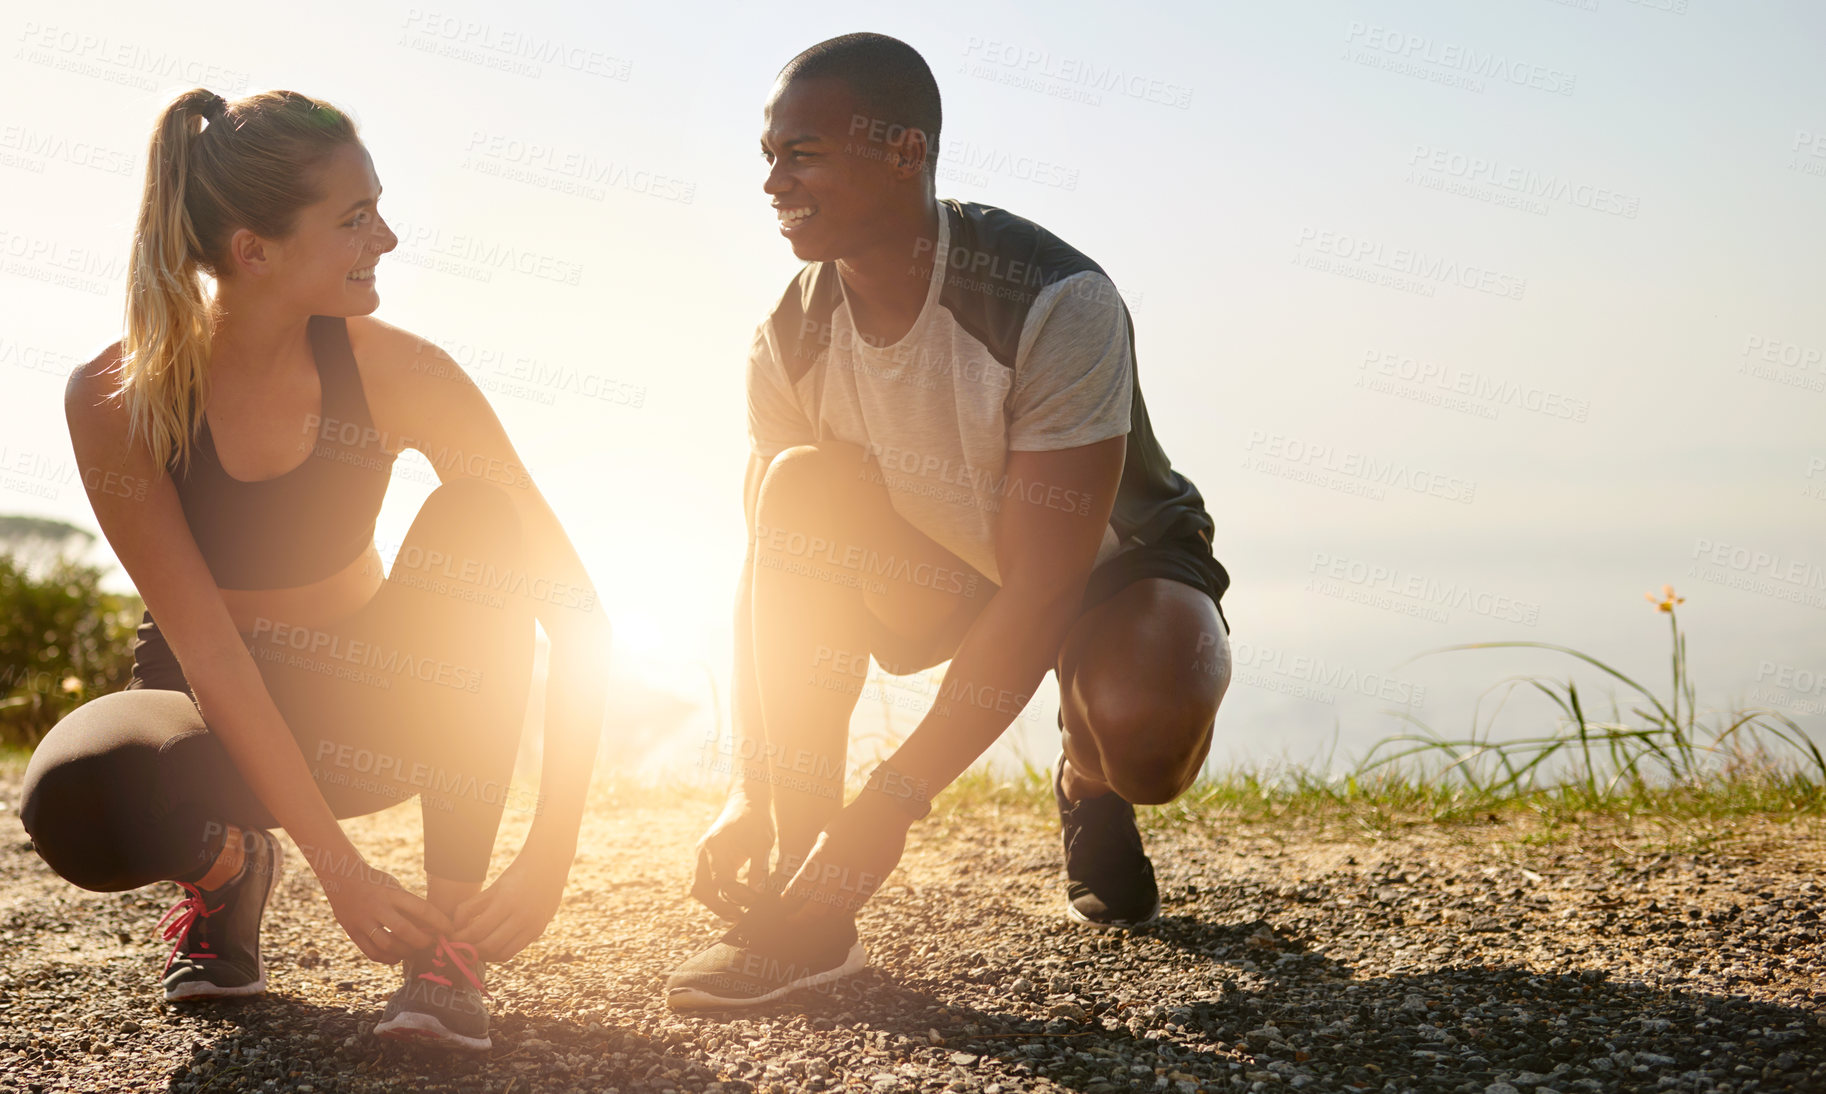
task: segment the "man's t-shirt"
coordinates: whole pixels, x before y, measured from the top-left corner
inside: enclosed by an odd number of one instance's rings
[[[1089,511],[1093,499],[1048,483],[1022,482],[1007,474],[1008,452],[1068,449],[1127,435],[1126,463],[1098,562],[1133,546],[1198,532],[1209,543],[1212,524],[1197,488],[1172,468],[1152,433],[1136,375],[1133,332],[1125,303],[1098,264],[1035,223],[994,207],[943,200],[928,296],[911,329],[892,346],[870,345],[858,336],[835,263],[810,263],[801,271],[755,336],[747,373],[750,440],[755,454],[766,462],[788,447],[834,438],[870,450],[881,468],[892,505],[910,524],[999,584],[993,534],[998,511],[1011,495],[1065,509]]]

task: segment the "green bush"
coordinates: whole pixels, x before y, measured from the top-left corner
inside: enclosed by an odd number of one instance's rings
[[[104,592],[100,587],[101,568],[57,558],[39,578],[9,552],[0,554],[0,744],[31,747],[61,718],[87,700],[122,688],[130,677],[133,660],[130,646],[144,606],[138,596]]]

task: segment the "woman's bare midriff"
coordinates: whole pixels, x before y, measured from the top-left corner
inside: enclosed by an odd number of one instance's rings
[[[328,627],[352,615],[370,601],[380,588],[385,577],[378,549],[371,542],[363,553],[337,573],[307,585],[281,589],[241,590],[222,589],[218,590],[238,630],[245,636],[252,635],[265,619],[268,628],[280,623],[296,627]]]

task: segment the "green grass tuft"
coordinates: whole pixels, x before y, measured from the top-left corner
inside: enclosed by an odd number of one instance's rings
[[[1761,708],[1707,716],[1697,704],[1672,590],[1666,586],[1654,606],[1669,616],[1672,641],[1669,690],[1665,698],[1597,658],[1568,647],[1538,642],[1488,642],[1449,647],[1423,654],[1495,648],[1534,648],[1560,653],[1598,670],[1626,688],[1634,700],[1627,718],[1611,699],[1609,718],[1593,718],[1575,681],[1525,675],[1500,681],[1484,694],[1503,689],[1503,696],[1486,720],[1479,701],[1466,736],[1446,736],[1405,713],[1414,730],[1384,738],[1350,772],[1332,776],[1292,762],[1206,774],[1175,802],[1143,812],[1147,826],[1208,825],[1218,821],[1345,820],[1368,832],[1391,832],[1415,823],[1482,823],[1523,815],[1539,821],[1544,831],[1594,816],[1699,821],[1751,815],[1817,816],[1826,812],[1826,757],[1791,717]],[[1023,773],[1006,777],[973,770],[952,786],[936,805],[953,811],[985,806],[1051,816],[1050,770],[1023,760]],[[1533,735],[1498,739],[1494,721],[1512,692],[1526,687],[1554,703],[1557,725]]]

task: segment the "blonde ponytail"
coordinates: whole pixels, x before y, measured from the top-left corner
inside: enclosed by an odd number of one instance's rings
[[[266,91],[231,103],[205,88],[179,94],[162,112],[151,136],[145,184],[130,255],[120,381],[115,393],[123,399],[129,415],[129,441],[143,434],[160,467],[183,467],[209,397],[210,342],[219,316],[213,296],[205,294],[202,275],[219,276],[229,236],[244,227],[268,239],[283,239],[293,231],[298,210],[322,198],[315,186],[314,171],[338,146],[359,140],[352,120],[331,105],[291,91]]]

